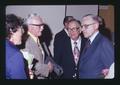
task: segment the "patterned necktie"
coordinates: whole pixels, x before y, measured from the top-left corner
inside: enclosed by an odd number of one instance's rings
[[[74,56],[74,60],[76,64],[77,65],[79,58],[80,54],[77,44],[77,42],[74,42],[74,51],[73,52]]]

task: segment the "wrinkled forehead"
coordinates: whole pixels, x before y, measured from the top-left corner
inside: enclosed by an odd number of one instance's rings
[[[31,18],[31,23],[34,24],[42,24],[43,22],[41,18],[42,17],[36,16],[35,16]]]
[[[32,16],[34,17],[30,17],[27,19],[27,23],[30,24],[42,24],[43,22],[41,18],[42,17],[36,16]]]
[[[95,22],[95,21],[91,16],[87,16],[82,18],[82,22],[80,23],[85,24],[89,24]]]
[[[77,21],[73,21],[69,23],[68,26],[70,27],[74,26],[72,27],[80,27],[80,25]]]

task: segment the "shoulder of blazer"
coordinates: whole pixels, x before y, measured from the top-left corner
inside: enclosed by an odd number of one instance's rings
[[[26,42],[34,42],[34,41],[31,36],[29,36]]]
[[[65,35],[67,33],[63,30],[65,29],[62,30],[55,35],[56,37],[60,37]]]
[[[33,38],[29,36],[26,42],[26,46],[31,48],[31,47],[36,45],[35,41],[32,39]]]

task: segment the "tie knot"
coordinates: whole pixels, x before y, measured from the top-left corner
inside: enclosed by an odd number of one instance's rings
[[[77,45],[77,42],[74,42],[75,45]]]
[[[87,41],[89,44],[91,42],[89,38]]]

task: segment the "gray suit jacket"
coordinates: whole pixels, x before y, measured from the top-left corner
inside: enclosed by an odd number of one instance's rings
[[[23,50],[29,50],[27,51],[34,55],[34,58],[38,61],[35,65],[35,70],[34,74],[36,75],[38,79],[45,79],[43,78],[48,77],[49,72],[48,65],[44,63],[45,56],[42,56],[42,52],[40,48],[41,46],[42,45],[38,46],[34,40],[33,41],[32,37],[29,36],[27,40],[25,45],[25,49]]]

